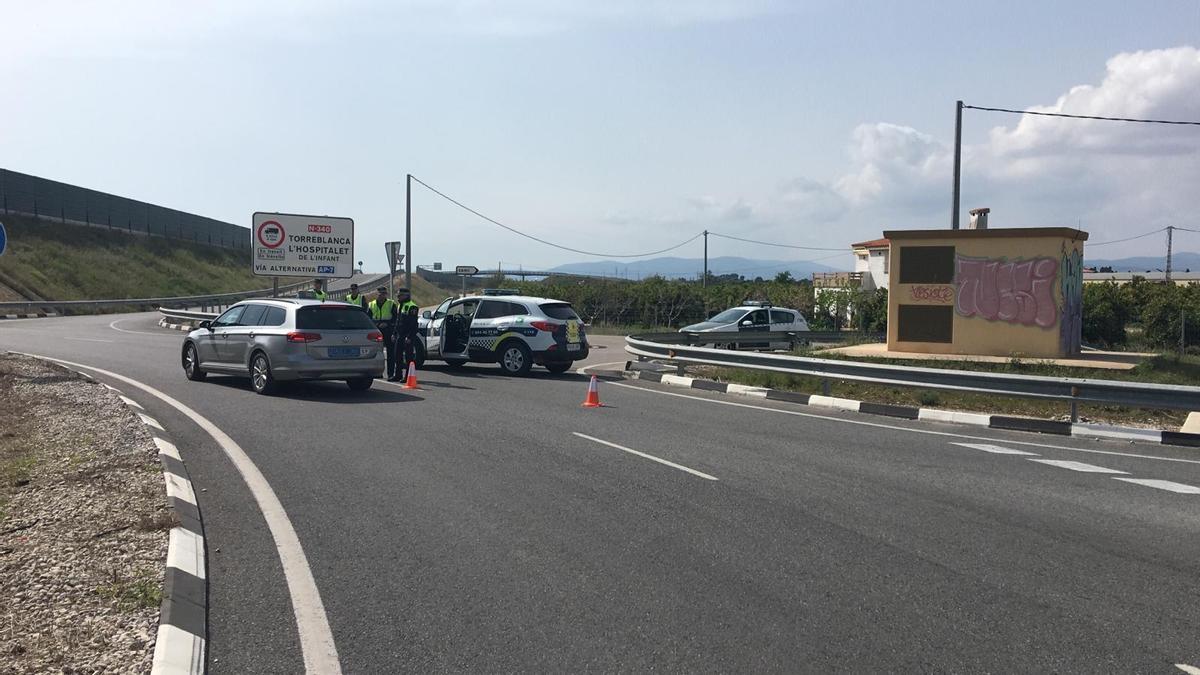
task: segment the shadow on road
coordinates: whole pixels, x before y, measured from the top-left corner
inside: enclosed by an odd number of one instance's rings
[[[399,403],[421,401],[420,397],[402,393],[390,389],[375,387],[364,392],[350,391],[344,383],[336,381],[313,381],[311,382],[289,382],[279,383],[277,391],[270,397],[275,398],[342,404]],[[209,382],[220,386],[252,392],[245,378],[227,377],[214,377],[210,375]]]

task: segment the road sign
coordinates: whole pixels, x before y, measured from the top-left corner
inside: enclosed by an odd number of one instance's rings
[[[389,265],[393,273],[402,261],[402,256],[399,255],[400,250],[402,250],[402,242],[396,241],[385,242],[385,248],[387,255]]]
[[[455,273],[458,275],[469,276],[473,275],[478,274],[479,270],[476,266],[457,266],[455,269]]]
[[[350,218],[257,212],[253,216],[252,239],[253,272],[257,275],[270,276],[349,278],[354,274],[353,248],[354,234],[354,222]]]
[[[0,223],[0,255],[3,255],[6,249],[7,245],[7,234],[5,229],[3,223]]]

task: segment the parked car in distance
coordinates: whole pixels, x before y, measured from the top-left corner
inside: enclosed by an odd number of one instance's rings
[[[188,380],[202,381],[209,373],[249,377],[254,392],[270,394],[279,382],[303,380],[345,380],[351,391],[369,390],[374,379],[382,374],[386,360],[382,334],[361,308],[346,303],[303,299],[255,299],[235,304],[211,322],[201,322],[200,327],[188,333],[182,346],[181,363]]]
[[[705,345],[719,348],[774,349],[790,349],[793,344],[789,341],[771,341],[755,338],[754,333],[781,332],[805,332],[810,330],[806,320],[800,312],[796,310],[771,306],[765,303],[747,302],[742,305],[725,310],[705,321],[684,327],[679,332],[722,332],[736,332],[745,334],[746,340],[739,336],[736,340],[722,339]]]

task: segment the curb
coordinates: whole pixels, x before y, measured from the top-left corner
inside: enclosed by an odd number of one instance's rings
[[[97,382],[118,395],[128,410],[136,414],[147,427],[159,452],[158,457],[162,465],[167,503],[178,524],[170,530],[163,589],[163,596],[151,672],[162,675],[180,673],[199,674],[205,672],[207,621],[207,594],[206,546],[201,517],[194,488],[177,448],[158,421],[146,414],[144,407],[119,390],[85,373],[51,361],[93,382]]]
[[[0,320],[9,319],[24,319],[57,317],[59,315],[55,313],[44,313],[18,314],[6,314],[0,315]]]
[[[180,324],[168,323],[165,318],[159,321],[158,325],[169,329],[189,332],[194,329],[190,325],[184,324]]]
[[[659,382],[666,385],[722,393],[756,397],[769,400],[913,420],[944,422],[1002,429],[1097,439],[1139,441],[1175,446],[1200,447],[1200,434],[1172,431],[1062,421],[954,411],[869,402],[707,380],[646,369],[646,365],[627,361],[622,378]]]

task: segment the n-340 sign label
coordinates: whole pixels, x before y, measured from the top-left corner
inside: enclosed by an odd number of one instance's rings
[[[350,218],[257,212],[253,214],[252,243],[254,274],[264,276],[280,276],[350,278],[354,271],[354,222]]]

